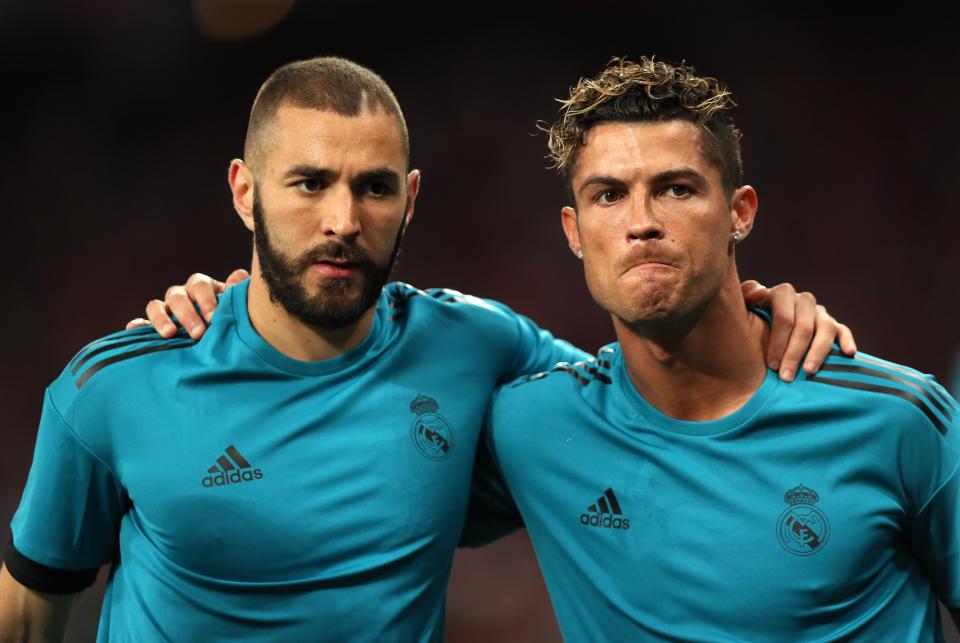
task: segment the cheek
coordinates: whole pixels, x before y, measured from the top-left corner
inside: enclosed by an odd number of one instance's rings
[[[609,298],[605,295],[611,288],[611,280],[604,275],[597,272],[597,265],[591,261],[587,261],[585,254],[584,267],[584,275],[587,288],[594,300],[604,308],[609,308],[606,304]]]
[[[689,259],[694,268],[695,273],[710,281],[721,278],[726,275],[728,264],[730,260],[728,238],[719,230],[715,231],[711,230],[709,236],[702,236],[699,243],[692,245]]]
[[[622,244],[625,237],[625,226],[622,220],[614,213],[605,213],[607,216],[581,216],[579,230],[581,247],[585,253],[589,251],[596,255],[603,255],[609,257],[619,244]]]
[[[315,222],[308,212],[295,212],[278,213],[274,218],[269,226],[271,237],[271,242],[280,249],[292,249],[304,244],[308,240],[314,237]]]
[[[362,214],[361,225],[366,245],[377,254],[384,255],[392,251],[403,219],[403,214],[392,211],[386,212],[374,212]]]

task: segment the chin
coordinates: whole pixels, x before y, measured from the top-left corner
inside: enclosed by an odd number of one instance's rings
[[[691,311],[688,306],[681,305],[685,302],[676,289],[658,289],[654,291],[648,291],[640,293],[634,293],[621,299],[613,312],[625,322],[629,324],[657,324],[670,323],[684,319],[688,316]]]

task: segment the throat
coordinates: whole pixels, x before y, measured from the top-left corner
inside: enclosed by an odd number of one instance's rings
[[[667,416],[685,421],[706,421],[718,419],[734,413],[747,403],[763,382],[767,371],[764,359],[764,348],[769,336],[768,326],[759,318],[744,308],[725,318],[722,324],[713,324],[707,314],[684,335],[667,343],[638,332],[622,323],[615,323],[627,374],[632,384],[644,399]]]

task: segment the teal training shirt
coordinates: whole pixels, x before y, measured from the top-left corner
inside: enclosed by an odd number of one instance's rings
[[[461,535],[476,445],[494,386],[583,354],[499,304],[446,290],[422,291],[398,282],[384,288],[369,336],[354,350],[330,360],[303,363],[280,354],[256,334],[247,315],[247,282],[227,291],[205,336],[197,344],[184,335],[163,341],[149,328],[113,334],[84,348],[47,390],[33,463],[20,506],[12,522],[13,539],[5,560],[15,578],[38,591],[74,592],[91,583],[99,566],[112,564],[99,630],[99,641],[441,641],[445,592],[454,551]]]
[[[834,351],[818,374],[783,384],[772,370],[745,406],[727,417],[703,423],[669,418],[644,401],[627,377],[618,343],[603,348],[595,359],[563,365],[504,387],[495,395],[486,438],[494,458],[477,472],[500,471],[475,498],[477,515],[498,516],[508,526],[517,508],[529,532],[566,641],[926,641],[943,640],[936,597],[953,609],[960,607],[960,539],[958,535],[960,432],[955,403],[931,377],[861,353],[853,360]]]

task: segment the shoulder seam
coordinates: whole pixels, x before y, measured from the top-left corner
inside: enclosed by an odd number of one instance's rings
[[[929,497],[915,513],[918,516],[923,513],[933,500],[939,493],[957,474],[958,470],[960,470],[960,459],[958,459],[951,472],[937,488],[931,493]]]
[[[102,464],[117,481],[119,484],[120,478],[110,465],[109,465],[88,445],[79,436],[71,424],[67,421],[58,407],[48,386],[45,392],[45,394],[50,403],[50,406],[57,415],[59,419],[70,435],[90,456]]]

